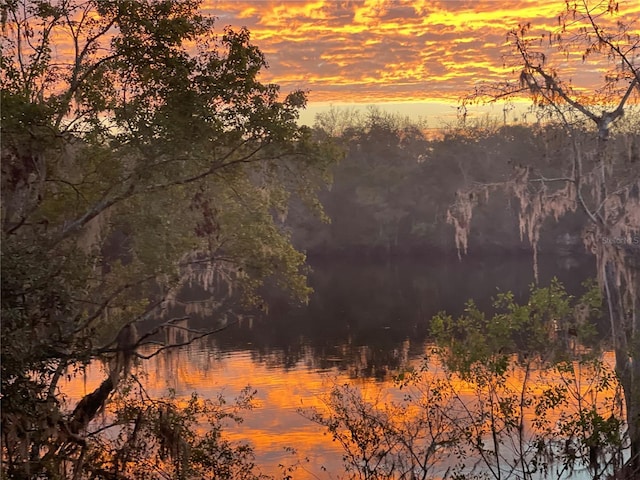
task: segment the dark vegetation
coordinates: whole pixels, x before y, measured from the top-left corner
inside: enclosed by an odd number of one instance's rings
[[[345,157],[332,169],[333,181],[330,190],[321,192],[320,196],[330,223],[297,216],[290,220],[294,243],[311,255],[381,257],[398,256],[453,257],[457,255],[453,227],[447,224],[447,213],[459,192],[480,185],[496,185],[507,181],[518,167],[528,166],[549,178],[562,177],[565,167],[564,161],[569,144],[563,128],[552,125],[505,125],[487,120],[444,129],[434,140],[427,137],[427,130],[407,119],[370,109],[365,112],[334,111],[318,117],[317,126],[324,131],[336,132],[337,143],[346,151]],[[479,204],[474,213],[469,238],[468,254],[472,256],[531,254],[532,245],[518,233],[519,207],[506,193],[500,192],[490,197],[477,199]],[[581,236],[588,219],[582,211],[570,212],[560,223],[550,218],[545,223],[538,247],[541,252],[552,255],[580,255],[586,252]],[[611,141],[616,155],[639,155],[635,150],[629,151],[629,145],[640,144],[636,128],[630,128]]]
[[[219,423],[233,411],[197,399],[185,410],[177,399],[150,400],[132,375],[132,365],[186,339],[210,335],[227,324],[220,310],[203,329],[191,329],[180,317],[158,320],[151,331],[139,331],[139,326],[163,316],[182,284],[196,282],[239,293],[245,305],[257,303],[256,290],[267,277],[302,301],[308,296],[303,254],[294,249],[278,220],[292,195],[298,195],[310,209],[316,208],[315,194],[336,154],[328,143],[315,140],[312,130],[297,125],[298,112],[307,103],[304,92],[281,94],[277,85],[261,83],[257,77],[267,63],[246,30],[214,29],[214,19],[201,14],[199,1],[103,0],[97,1],[11,1],[1,3],[2,49],[2,359],[2,475],[7,478],[77,478],[170,477],[256,478],[249,447],[231,446],[220,436]],[[91,362],[105,362],[105,374],[100,385],[74,405],[67,404],[61,381]],[[203,436],[196,433],[196,421],[211,424],[212,430]],[[93,423],[109,404],[108,426]]]
[[[260,288],[277,285],[302,302],[309,297],[303,250],[326,256],[454,255],[522,250],[528,240],[537,277],[539,252],[570,251],[584,243],[597,261],[597,285],[581,299],[570,298],[558,284],[532,290],[530,300],[520,304],[509,292],[499,297],[490,316],[471,303],[458,318],[440,314],[432,322],[434,353],[419,370],[402,374],[398,383],[407,394],[403,402],[371,402],[350,387],[330,392],[326,411],[306,412],[345,448],[347,475],[356,478],[429,478],[446,451],[457,458],[444,474],[452,478],[526,478],[586,468],[594,478],[637,478],[640,467],[640,314],[640,184],[638,120],[629,107],[640,91],[640,72],[634,63],[640,43],[614,3],[570,5],[560,17],[560,30],[543,46],[528,24],[510,32],[516,81],[479,88],[467,101],[493,101],[530,94],[540,121],[530,126],[463,123],[434,139],[426,138],[420,125],[377,113],[321,116],[315,129],[298,126],[297,117],[307,100],[304,92],[281,93],[278,86],[258,81],[266,60],[246,30],[217,29],[194,0],[9,1],[0,5],[2,28],[2,395],[1,430],[3,478],[119,479],[124,478],[262,478],[249,445],[227,442],[222,428],[252,402],[248,391],[233,404],[203,399],[150,398],[133,370],[136,361],[220,331],[243,317],[233,298],[246,309],[261,307]],[[549,48],[562,58],[566,51],[584,51],[583,61],[610,60],[603,88],[586,97],[562,79]],[[209,293],[207,325],[192,326],[186,314],[167,318],[185,285],[198,283]],[[67,400],[60,383],[94,361],[106,365],[100,386],[72,405]],[[595,343],[591,324],[603,304],[610,324],[607,340]],[[329,225],[305,220],[302,209],[333,219]],[[614,370],[602,361],[601,348],[614,350]],[[321,189],[339,158],[331,191]],[[581,371],[593,380],[586,393],[580,386]],[[525,421],[530,410],[537,414],[532,425]],[[433,378],[434,364],[443,374]]]

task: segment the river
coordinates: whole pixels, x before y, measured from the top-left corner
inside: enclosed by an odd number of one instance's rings
[[[231,438],[250,442],[256,451],[257,463],[268,473],[277,473],[279,464],[289,465],[301,461],[294,478],[335,478],[341,470],[341,451],[320,428],[300,415],[299,409],[321,405],[323,397],[333,385],[351,383],[366,389],[384,388],[403,367],[420,361],[428,344],[429,319],[441,310],[454,314],[460,313],[466,300],[472,298],[483,308],[489,308],[493,296],[499,291],[512,290],[518,299],[525,299],[534,278],[530,258],[493,258],[488,260],[436,261],[419,260],[370,263],[356,261],[312,262],[311,285],[315,290],[308,305],[290,305],[284,297],[271,296],[267,312],[230,325],[223,331],[187,346],[166,352],[142,363],[148,389],[153,395],[165,395],[170,388],[181,398],[195,392],[210,399],[221,393],[230,399],[248,385],[257,390],[255,409],[244,413],[245,421],[228,429]],[[588,259],[579,260],[543,258],[540,265],[540,285],[547,285],[552,276],[557,276],[570,293],[580,294],[583,279],[594,275],[594,262]],[[72,399],[90,391],[102,377],[93,366],[84,382],[74,382],[69,392]],[[194,324],[202,324],[207,318],[193,318]],[[287,448],[295,448],[297,455],[293,455]]]

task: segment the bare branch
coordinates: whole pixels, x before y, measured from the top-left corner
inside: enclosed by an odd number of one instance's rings
[[[167,345],[161,347],[152,353],[148,355],[144,355],[136,352],[136,357],[143,359],[149,359],[154,357],[158,355],[164,351],[168,349],[180,347],[189,345],[200,339],[213,335],[222,331],[239,322],[236,320],[216,329],[204,332],[184,342]],[[143,344],[139,345],[142,346]]]

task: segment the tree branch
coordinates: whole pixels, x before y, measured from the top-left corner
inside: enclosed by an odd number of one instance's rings
[[[223,326],[213,330],[207,331],[195,336],[187,341],[179,343],[172,344],[161,347],[152,353],[148,355],[144,355],[136,352],[136,357],[147,360],[156,356],[162,352],[168,349],[185,346],[189,345],[198,340],[212,335],[220,332],[238,323],[238,319]],[[143,343],[138,346],[144,345]]]

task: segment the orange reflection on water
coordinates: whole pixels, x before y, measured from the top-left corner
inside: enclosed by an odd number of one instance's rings
[[[254,410],[243,412],[244,423],[231,426],[224,432],[231,440],[250,443],[256,451],[258,465],[264,466],[266,472],[277,474],[279,464],[291,465],[304,456],[309,460],[304,467],[310,471],[298,470],[296,478],[315,478],[323,473],[319,466],[325,465],[329,470],[340,471],[341,450],[327,438],[319,427],[302,417],[298,412],[299,408],[323,407],[322,396],[336,383],[345,383],[350,381],[347,374],[325,373],[306,369],[303,365],[289,370],[271,367],[265,362],[253,361],[250,351],[239,351],[230,354],[193,345],[173,351],[167,351],[138,365],[138,376],[151,396],[158,397],[167,396],[169,389],[173,389],[178,400],[186,400],[196,391],[201,398],[214,398],[221,394],[229,401],[236,396],[248,385],[257,392]],[[62,387],[68,397],[69,409],[84,395],[94,390],[105,377],[105,370],[100,364],[89,365],[84,375],[80,375]],[[298,457],[286,452],[284,448],[295,448],[299,453]],[[372,384],[374,380],[357,380],[361,385]]]
[[[255,449],[258,464],[268,473],[278,473],[278,464],[290,465],[303,458],[309,459],[296,471],[295,478],[330,478],[321,466],[334,473],[342,471],[341,462],[342,451],[320,427],[302,416],[299,409],[315,408],[326,412],[326,398],[333,387],[349,384],[360,387],[365,397],[378,402],[378,407],[388,400],[400,400],[407,391],[395,389],[392,374],[387,374],[384,381],[353,377],[367,369],[363,365],[351,367],[342,372],[337,369],[319,370],[313,367],[316,363],[315,358],[304,358],[291,368],[284,368],[282,360],[277,353],[268,353],[257,358],[257,354],[249,350],[230,352],[224,352],[212,345],[202,344],[165,352],[141,363],[138,367],[138,375],[150,396],[163,397],[172,389],[178,400],[186,400],[196,391],[201,398],[215,398],[220,394],[230,401],[248,385],[257,391],[253,410],[243,413],[244,423],[229,426],[226,432],[227,437],[237,442],[249,442]],[[70,408],[84,395],[98,386],[105,376],[105,370],[101,365],[95,364],[88,367],[85,374],[77,377],[62,388],[69,398]],[[449,383],[459,399],[471,406],[477,401],[478,386],[452,377]],[[422,380],[421,386],[426,389],[435,381],[445,379],[445,372],[436,361],[431,360]],[[593,390],[588,369],[581,370],[576,363],[575,368],[577,387],[584,395]],[[511,391],[520,391],[526,375],[522,369],[515,369],[508,375],[507,386]],[[540,393],[545,385],[561,380],[557,377],[538,377],[531,375],[529,379],[532,393]],[[597,404],[615,393],[615,384],[597,393],[591,400]],[[406,357],[409,345],[405,345],[407,351],[399,352],[404,364],[418,366],[421,360]],[[367,352],[363,349],[359,358],[350,360],[358,363],[368,363]],[[534,416],[531,408],[524,412],[529,424]],[[612,354],[606,354],[605,363],[611,367],[613,360]],[[298,457],[287,452],[285,448],[296,448]],[[557,413],[551,413],[550,422],[557,420]]]

